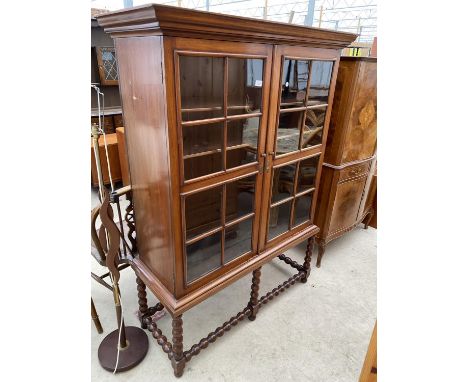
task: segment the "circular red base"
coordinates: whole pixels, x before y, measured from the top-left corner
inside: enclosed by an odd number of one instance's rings
[[[148,350],[149,344],[148,338],[145,332],[141,329],[136,327],[131,326],[129,327],[125,327],[126,332],[127,346],[126,348],[120,350],[118,366],[115,372],[119,372],[128,370],[139,364],[144,358]],[[98,350],[98,355],[99,361],[102,367],[107,370],[113,372],[115,368],[117,359],[118,341],[119,333],[117,329],[106,336],[101,343]]]

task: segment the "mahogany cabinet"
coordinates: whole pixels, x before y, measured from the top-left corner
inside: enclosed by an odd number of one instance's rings
[[[315,214],[314,221],[321,231],[315,236],[315,240],[318,245],[319,252],[316,267],[320,267],[322,257],[327,243],[349,231],[367,218],[365,225],[366,229],[374,213],[373,200],[375,194],[376,184],[372,182],[376,164],[377,124],[377,58],[342,57],[338,74],[329,131],[328,135],[320,184],[317,208]]]
[[[255,272],[249,309],[241,314],[254,318],[259,305],[258,295],[259,267],[277,256],[300,271],[291,284],[298,280],[305,282],[310,270],[310,246],[303,266],[282,255],[284,251],[316,234],[319,230],[312,220],[323,159],[323,155],[341,50],[356,38],[353,34],[196,11],[159,5],[148,5],[105,14],[98,18],[99,23],[114,39],[118,66],[129,167],[132,189],[139,256],[131,262],[141,284],[149,288],[173,317],[177,334],[181,329],[180,314],[248,273]],[[182,374],[183,364],[196,351],[181,353],[179,338],[175,335],[178,351],[171,353],[176,376]]]

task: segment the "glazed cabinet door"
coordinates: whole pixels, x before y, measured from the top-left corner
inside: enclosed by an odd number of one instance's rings
[[[182,224],[181,272],[184,276],[182,289],[186,291],[192,290],[215,278],[253,256],[257,253],[265,150],[269,86],[272,57],[272,47],[263,44],[233,43],[175,38],[173,42],[176,127],[177,131],[180,196]]]
[[[296,233],[312,224],[312,217],[317,194],[316,189],[319,183],[322,154],[327,132],[334,87],[337,71],[338,52],[322,49],[288,46],[277,46],[275,50],[272,77],[271,105],[270,109],[265,172],[265,182],[266,188],[264,206],[265,215],[261,242],[268,247],[277,243],[289,235]]]

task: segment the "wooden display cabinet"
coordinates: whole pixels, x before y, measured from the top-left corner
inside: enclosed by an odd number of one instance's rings
[[[335,96],[325,154],[316,214],[314,220],[320,231],[315,238],[318,248],[317,267],[320,267],[322,258],[327,244],[351,230],[365,220],[366,229],[374,213],[373,201],[376,193],[376,184],[372,182],[376,164],[377,126],[377,58],[342,57],[338,74]]]
[[[172,361],[176,377],[180,376],[187,361],[245,317],[253,320],[259,307],[297,281],[306,281],[310,271],[312,237],[320,230],[312,221],[337,73],[341,50],[356,38],[353,34],[196,11],[159,5],[148,5],[105,14],[98,18],[99,24],[114,38],[125,124],[125,131],[134,206],[139,255],[131,262],[137,277],[142,325],[149,329]],[[190,308],[253,271],[251,298],[246,308],[187,351],[183,351],[181,315]],[[262,298],[258,297],[260,266],[276,257],[296,269],[298,273]],[[166,307],[173,318],[173,343],[168,342],[146,312]],[[286,250],[309,238],[304,264],[299,264],[283,255]],[[152,310],[146,304],[145,286],[149,288],[161,302]]]

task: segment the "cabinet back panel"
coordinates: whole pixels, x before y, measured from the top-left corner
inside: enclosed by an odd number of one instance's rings
[[[165,98],[162,83],[161,60],[161,37],[142,37],[119,38],[115,40],[117,51],[120,79],[120,88],[126,125],[125,131],[133,195],[137,236],[140,258],[170,291],[174,292],[173,265],[173,244],[171,230],[170,184],[165,103]]]

